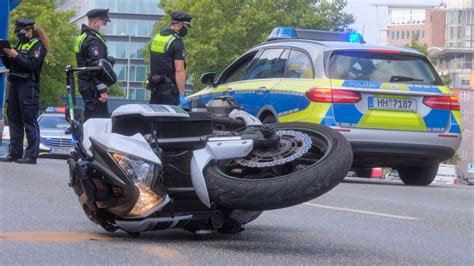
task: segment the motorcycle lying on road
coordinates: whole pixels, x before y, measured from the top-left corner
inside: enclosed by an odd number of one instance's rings
[[[243,226],[257,218],[263,211],[293,206],[315,198],[329,191],[343,180],[352,163],[352,147],[341,134],[330,128],[314,124],[300,123],[263,124],[256,118],[242,110],[232,98],[223,97],[214,99],[196,111],[187,112],[178,106],[138,104],[122,105],[113,112],[110,119],[90,119],[83,124],[82,111],[74,105],[74,73],[81,71],[105,71],[102,67],[74,68],[67,66],[68,109],[67,116],[76,145],[72,158],[68,160],[70,180],[69,184],[79,198],[79,202],[88,218],[110,232],[120,229],[132,234],[148,231],[175,228],[183,228],[192,232],[215,231],[222,233],[236,233],[243,230]]]

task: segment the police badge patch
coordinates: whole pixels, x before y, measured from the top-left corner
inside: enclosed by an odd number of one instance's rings
[[[92,47],[91,51],[92,49],[92,55],[94,56],[98,56],[100,55],[100,51],[98,47]]]

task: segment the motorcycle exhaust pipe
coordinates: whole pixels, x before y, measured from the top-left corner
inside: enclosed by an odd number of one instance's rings
[[[222,227],[224,223],[224,216],[222,212],[218,210],[217,210],[211,218],[211,222],[213,227],[217,229],[223,228]]]

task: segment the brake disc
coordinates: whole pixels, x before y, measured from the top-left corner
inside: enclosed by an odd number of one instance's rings
[[[280,165],[290,162],[302,156],[311,148],[312,142],[311,138],[306,134],[298,131],[290,130],[278,130],[274,133],[279,136],[280,140],[279,146],[277,149],[259,150],[258,149],[251,152],[247,157],[236,159],[235,162],[240,165],[253,168],[262,168]]]

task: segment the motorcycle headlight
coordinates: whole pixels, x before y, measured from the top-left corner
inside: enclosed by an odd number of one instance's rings
[[[168,200],[167,194],[159,194],[151,189],[152,184],[156,169],[154,164],[135,158],[118,153],[112,153],[112,156],[115,161],[124,172],[131,182],[136,186],[139,191],[139,196],[133,208],[128,215],[131,216],[145,216],[164,206]]]

